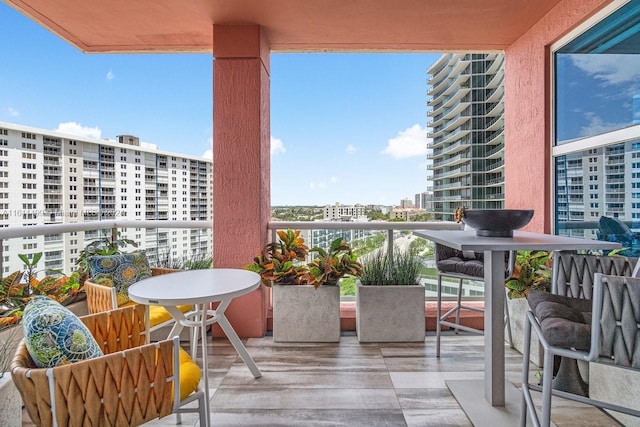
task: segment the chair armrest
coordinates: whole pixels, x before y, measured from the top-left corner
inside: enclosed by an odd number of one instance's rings
[[[156,418],[165,416],[173,412],[174,382],[179,376],[179,372],[174,376],[174,359],[177,355],[176,341],[165,340],[92,359],[48,369],[30,367],[30,359],[24,341],[20,344],[11,368],[13,380],[20,392],[30,417],[38,425],[52,425],[54,416],[59,425],[139,425]],[[51,394],[55,402],[53,406]]]
[[[117,307],[116,288],[101,285],[91,281],[91,278],[84,281],[84,286],[87,298],[87,305],[89,313],[92,314],[111,310],[119,308]]]
[[[173,362],[178,354],[179,340],[168,340],[146,345],[145,316],[145,306],[135,305],[114,310],[80,317],[92,334],[105,354],[104,356],[54,368],[37,368],[29,355],[24,339],[19,345],[11,366],[11,374],[31,418],[38,425],[53,425],[53,411],[59,425],[137,425],[173,412],[174,397],[173,382],[178,383],[179,372],[174,372],[177,365]],[[132,419],[122,419],[125,413]],[[52,404],[52,394],[55,401],[55,410]]]

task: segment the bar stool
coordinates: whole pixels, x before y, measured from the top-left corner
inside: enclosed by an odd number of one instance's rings
[[[482,252],[462,251],[435,243],[436,265],[438,270],[437,295],[436,356],[440,358],[440,339],[442,326],[447,326],[455,329],[456,333],[460,330],[481,335],[485,331],[460,324],[460,310],[469,310],[479,312],[484,312],[484,308],[469,306],[462,303],[463,280],[484,281],[484,258]],[[442,277],[449,277],[458,279],[456,305],[442,315]],[[515,251],[510,251],[505,259],[506,280],[513,272],[516,256]],[[507,330],[509,344],[513,349],[512,333],[509,318],[509,311],[505,298],[505,322]],[[448,320],[455,312],[455,323]]]

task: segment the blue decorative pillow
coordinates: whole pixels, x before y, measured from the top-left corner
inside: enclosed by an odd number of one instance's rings
[[[56,301],[46,296],[35,296],[25,307],[22,320],[26,344],[28,351],[36,365],[41,368],[47,368],[102,356],[103,353],[89,330],[77,316]]]
[[[117,296],[117,303],[119,307],[124,305],[129,302],[128,289],[131,285],[145,278],[151,277],[151,272],[146,255],[142,252],[133,252],[133,253],[113,255],[95,255],[88,258],[91,276],[93,282],[106,286],[115,287]]]

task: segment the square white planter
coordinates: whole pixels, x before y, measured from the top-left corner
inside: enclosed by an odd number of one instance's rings
[[[640,371],[625,368],[601,363],[589,363],[589,394],[591,398],[628,407],[638,407],[638,402],[640,402]],[[640,427],[640,419],[638,418],[612,411],[608,411],[611,415],[627,427]]]
[[[275,342],[340,342],[340,288],[336,286],[320,286],[317,290],[311,285],[275,285],[272,287],[273,293],[273,336]]]
[[[524,327],[526,316],[526,312],[529,311],[529,306],[526,298],[509,299],[507,296],[507,303],[509,311],[513,343],[515,349],[522,353],[524,349]],[[532,332],[530,354],[530,361],[539,367],[543,367],[544,355],[543,349],[533,330]],[[508,340],[507,332],[505,330],[505,340]]]
[[[19,392],[12,380],[10,372],[5,372],[3,377],[0,380],[0,425],[4,427],[20,427],[22,424],[22,400]]]
[[[356,323],[357,335],[360,342],[423,342],[425,338],[425,289],[424,285],[401,286],[397,285],[375,286],[364,286],[357,280],[356,303]]]

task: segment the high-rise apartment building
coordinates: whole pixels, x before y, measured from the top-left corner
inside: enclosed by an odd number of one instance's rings
[[[457,206],[480,209],[495,209],[504,207],[504,107],[503,103],[504,81],[503,54],[444,54],[428,70],[429,97],[428,104],[431,108],[427,115],[432,119],[428,122],[430,142],[428,147],[433,161],[433,206],[435,219],[452,220]]]
[[[133,136],[117,136],[117,142],[67,135],[47,130],[0,122],[0,227],[11,227],[117,219],[124,220],[212,220],[212,160],[161,151]],[[79,252],[90,242],[103,235],[102,230],[10,239],[3,241],[3,273],[23,269],[17,254],[43,253],[43,264],[38,266],[39,270],[58,269],[68,273],[72,271]],[[133,228],[121,230],[121,237],[133,240],[145,251],[151,262],[168,255],[173,259],[212,253],[211,230]]]

